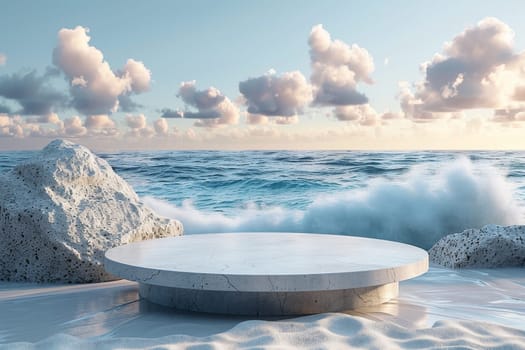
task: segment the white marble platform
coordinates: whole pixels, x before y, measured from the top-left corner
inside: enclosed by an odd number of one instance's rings
[[[357,237],[316,234],[286,233],[227,233],[223,234],[205,234],[158,239],[129,244],[111,249],[106,252],[105,267],[111,274],[140,283],[140,293],[142,297],[157,303],[187,310],[222,313],[267,315],[300,314],[337,311],[378,304],[397,296],[399,282],[422,274],[428,270],[428,254],[422,249],[401,243]]]

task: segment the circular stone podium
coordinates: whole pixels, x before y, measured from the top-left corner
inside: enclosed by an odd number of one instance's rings
[[[293,315],[340,311],[383,303],[397,296],[399,282],[422,274],[428,270],[428,255],[426,251],[410,245],[389,241],[349,236],[294,233],[225,233],[221,234],[202,234],[158,239],[132,243],[107,250],[105,257],[105,269],[115,276],[139,282],[139,295],[154,303],[191,311],[246,315]]]

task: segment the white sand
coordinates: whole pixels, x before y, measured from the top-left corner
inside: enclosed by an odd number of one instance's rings
[[[400,295],[398,299],[382,305],[349,313],[324,314],[283,320],[250,320],[246,318],[181,312],[166,309],[138,300],[136,284],[124,281],[87,285],[51,286],[0,282],[0,344],[0,348],[121,348],[176,348],[221,349],[254,348],[322,348],[331,349],[354,348],[364,349],[429,348],[450,347],[478,349],[482,348],[525,349],[525,269],[453,270],[432,267],[428,273],[418,278],[401,283]]]

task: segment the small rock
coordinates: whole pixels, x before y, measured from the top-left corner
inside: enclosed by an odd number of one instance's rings
[[[525,225],[508,226],[488,225],[480,229],[469,229],[462,232],[448,235],[439,240],[429,251],[429,257],[431,262],[450,268],[475,268],[516,267],[525,266]]]

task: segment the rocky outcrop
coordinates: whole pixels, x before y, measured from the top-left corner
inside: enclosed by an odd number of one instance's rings
[[[182,226],[180,222],[159,217],[141,203],[135,192],[122,178],[115,173],[106,161],[96,156],[85,147],[61,140],[54,140],[31,159],[0,175],[0,280],[19,281],[84,283],[104,281],[115,279],[103,269],[103,256],[107,249],[130,242],[182,234]]]
[[[439,240],[429,251],[430,261],[443,266],[451,268],[488,267],[486,268],[501,267],[508,267],[525,266],[525,226],[508,226],[488,225],[480,229],[469,229],[462,232],[448,235]]]

